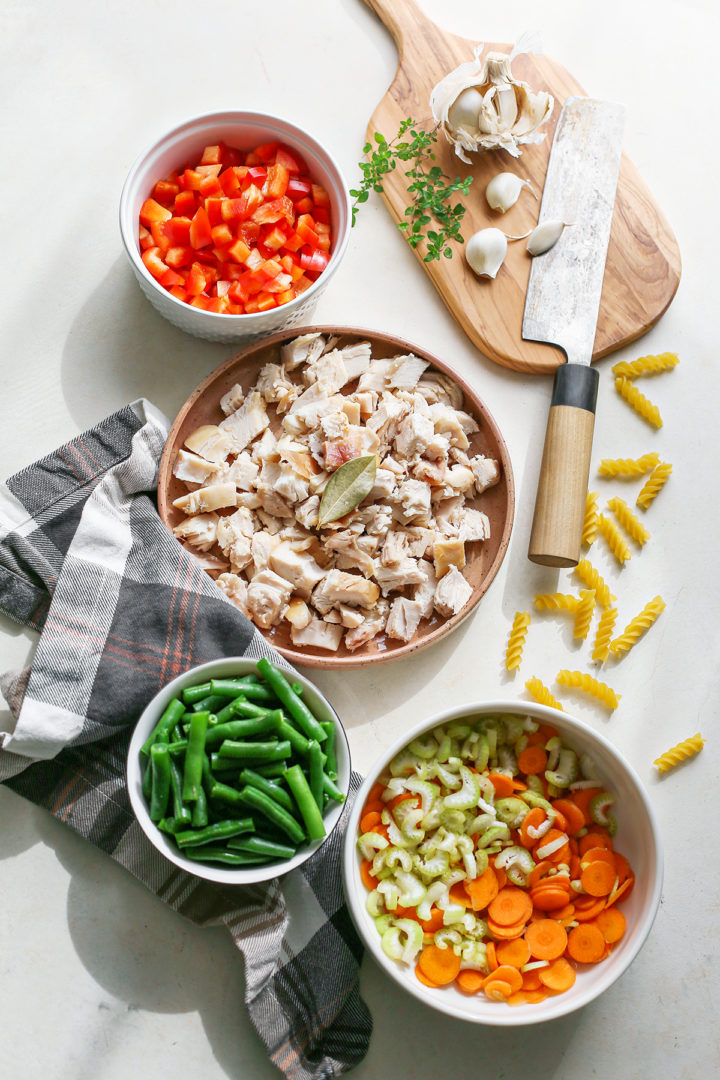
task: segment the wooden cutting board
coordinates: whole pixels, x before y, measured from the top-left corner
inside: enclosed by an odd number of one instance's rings
[[[669,305],[679,285],[681,260],[676,240],[665,218],[633,164],[623,154],[593,354],[594,361],[634,341],[654,325]],[[522,340],[521,327],[531,260],[522,241],[508,244],[508,253],[496,279],[477,278],[469,268],[460,245],[455,245],[453,258],[423,263],[424,245],[414,252],[455,319],[478,349],[495,362],[520,372],[539,373],[551,372],[566,359],[560,348]],[[513,208],[500,216],[488,207],[484,193],[488,182],[497,172],[512,171],[531,182],[540,199],[556,123],[566,97],[587,94],[564,68],[547,57],[523,54],[512,60],[513,75],[536,89],[548,90],[556,100],[553,114],[543,127],[547,137],[540,144],[523,147],[518,159],[501,150],[474,155],[474,165],[464,165],[441,133],[437,139],[436,162],[449,177],[473,175],[462,231],[465,241],[478,229],[493,225],[512,235],[525,233],[537,223],[540,203],[525,189]],[[427,130],[434,125],[429,103],[431,89],[451,70],[472,58],[476,43],[443,30],[426,17],[414,0],[365,0],[391,32],[399,52],[399,65],[393,81],[368,124],[368,139],[380,131],[390,142],[402,120],[410,117]],[[384,178],[384,199],[396,223],[405,219],[404,212],[410,201],[401,167]],[[494,50],[510,53],[510,44],[485,43],[483,52]]]

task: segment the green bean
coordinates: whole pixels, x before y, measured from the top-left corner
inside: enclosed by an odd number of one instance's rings
[[[299,765],[292,765],[284,774],[285,779],[298,806],[308,834],[311,840],[320,839],[326,835],[321,810],[313,797],[312,792],[303,772]]]
[[[150,816],[152,821],[157,822],[165,816],[170,796],[171,780],[170,757],[167,743],[153,743],[150,748],[150,764],[152,772],[152,784],[150,804]]]
[[[208,806],[207,796],[202,782],[198,787],[197,792],[197,798],[192,810],[192,828],[202,828],[208,825],[209,821]]]
[[[290,742],[274,740],[262,742],[238,741],[225,739],[218,750],[221,757],[229,757],[262,763],[270,762],[289,758],[292,753]]]
[[[336,744],[336,730],[334,721],[321,721],[321,725],[326,733],[327,739],[323,746],[326,757],[325,770],[331,780],[337,780],[337,764],[335,742]]]
[[[187,747],[187,738],[182,738],[175,742],[171,742],[169,745],[170,756],[174,758],[183,756]]]
[[[331,778],[328,776],[327,772],[324,772],[322,781],[323,787],[323,791],[330,799],[339,803],[344,803],[346,798],[344,794]]]
[[[215,779],[213,783],[209,794],[211,799],[217,800],[235,806],[246,805],[242,800],[240,791]]]
[[[242,696],[250,700],[271,702],[276,697],[268,688],[256,681],[252,682],[246,679],[222,679],[220,680],[211,680],[212,692],[221,696],[234,698]]]
[[[202,847],[198,849],[190,848],[184,849],[183,853],[185,857],[194,861],[205,862],[218,862],[239,867],[257,865],[271,861],[267,856],[255,855],[244,852],[230,851],[225,848]]]
[[[269,712],[264,716],[251,719],[234,720],[218,724],[208,731],[206,739],[206,746],[216,746],[225,739],[240,739],[251,736],[277,732],[282,722],[282,713],[277,710]]]
[[[295,847],[277,842],[258,836],[253,835],[246,837],[242,836],[230,839],[227,844],[228,849],[242,851],[252,854],[265,855],[277,859],[287,859],[293,857],[296,851]]]
[[[254,832],[254,822],[250,816],[243,819],[227,819],[197,830],[193,829],[175,834],[176,841],[179,847],[197,846],[234,836],[240,833]]]
[[[287,766],[285,761],[279,761],[265,764],[257,764],[253,765],[254,771],[266,778],[273,779],[282,777]]]
[[[239,775],[239,779],[242,784],[254,786],[274,800],[290,813],[295,813],[295,805],[290,795],[286,790],[250,768],[244,768]]]
[[[221,695],[211,694],[192,704],[191,711],[207,711],[213,715],[222,707],[226,704],[226,698]]]
[[[158,829],[163,832],[174,837],[177,832],[186,830],[188,827],[187,821],[177,821],[173,816],[165,818],[162,818],[157,824]]]
[[[184,802],[195,802],[198,796],[197,792],[202,780],[202,766],[204,749],[209,717],[208,712],[198,712],[193,714],[188,735],[188,745],[185,753],[182,796]]]
[[[241,762],[235,758],[221,756],[219,753],[212,753],[210,756],[211,768],[212,772],[223,772],[236,771],[243,767]]]
[[[148,755],[153,744],[157,741],[168,743],[171,732],[175,727],[184,711],[184,706],[180,700],[173,698],[165,709],[153,731],[140,749],[140,753]]]
[[[328,736],[318,721],[298,695],[294,693],[291,686],[281,671],[264,656],[258,663],[258,671],[266,680],[270,688],[300,727],[308,739],[315,739],[322,744]]]
[[[291,688],[297,696],[302,697],[303,692],[303,688],[301,684],[296,681],[291,684]]]
[[[251,785],[246,785],[239,793],[241,803],[260,813],[283,831],[298,845],[305,838],[305,832],[296,819],[268,796]]]
[[[323,758],[321,749],[319,744],[314,740],[310,742],[309,761],[309,787],[313,798],[321,814],[323,807],[323,787],[322,783],[323,773]]]
[[[310,741],[283,715],[277,731],[278,737],[289,741],[295,753],[305,756],[308,754]]]
[[[210,681],[198,685],[187,687],[183,690],[181,695],[184,704],[191,705],[212,693]]]
[[[265,716],[269,710],[260,706],[255,705],[241,697],[233,699],[217,713],[218,724],[222,724],[239,717],[249,718]]]
[[[179,768],[174,759],[170,757],[171,792],[173,808],[173,816],[177,822],[185,822],[187,828],[191,823],[192,815],[188,808],[184,805],[182,795],[183,778]]]

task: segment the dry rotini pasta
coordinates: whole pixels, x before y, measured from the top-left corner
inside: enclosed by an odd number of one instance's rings
[[[628,362],[619,362],[612,367],[612,373],[617,377],[632,379],[639,376],[645,376],[659,374],[673,369],[679,362],[677,354],[666,352],[660,354],[641,357],[634,361]]]
[[[565,611],[575,614],[580,603],[579,598],[574,595],[557,592],[555,593],[535,594],[533,601],[538,610],[555,612],[560,611]]]
[[[599,700],[613,710],[618,706],[621,697],[612,688],[588,674],[578,671],[570,671],[564,668],[556,675],[556,681],[561,685],[577,688]]]
[[[639,520],[624,500],[619,497],[613,497],[608,501],[608,505],[627,534],[638,544],[642,547],[650,538],[650,532]]]
[[[599,531],[603,536],[617,561],[622,565],[631,558],[631,551],[615,523],[601,513],[598,520]]]
[[[599,493],[588,491],[586,497],[586,503],[581,542],[585,546],[590,547],[597,537],[598,525],[598,501]]]
[[[554,697],[549,689],[536,677],[532,677],[526,681],[525,686],[533,698],[539,703],[564,711],[562,704]]]
[[[671,474],[672,470],[672,464],[662,462],[656,466],[638,494],[636,500],[636,505],[646,510],[664,485]]]
[[[595,607],[595,590],[591,589],[580,590],[580,599],[575,613],[575,617],[573,635],[575,639],[586,640]]]
[[[591,657],[593,661],[603,663],[609,657],[611,639],[617,617],[617,608],[613,607],[608,607],[602,613],[598,624]]]
[[[507,670],[513,670],[519,667],[530,621],[530,614],[526,612],[516,612],[514,618],[506,649],[505,665]]]
[[[599,573],[591,564],[586,557],[578,562],[574,570],[586,586],[595,590],[597,603],[605,608],[610,606],[615,599],[615,597],[611,592],[609,587]]]
[[[699,732],[689,738],[682,741],[662,754],[653,762],[660,772],[665,772],[687,759],[697,754],[702,750],[705,741]]]
[[[644,633],[654,622],[666,606],[661,596],[657,595],[645,605],[641,612],[630,621],[623,632],[610,643],[610,650],[616,657],[630,650]]]
[[[659,454],[654,451],[643,455],[637,459],[622,458],[612,459],[602,459],[598,471],[599,475],[605,477],[636,477],[650,472],[660,461]]]
[[[630,379],[619,377],[615,381],[616,390],[640,416],[653,426],[659,428],[664,425],[658,408],[644,395],[637,388]]]

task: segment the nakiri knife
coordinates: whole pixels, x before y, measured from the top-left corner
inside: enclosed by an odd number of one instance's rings
[[[524,339],[555,344],[564,350],[567,360],[556,371],[543,452],[528,553],[530,561],[550,566],[571,567],[579,561],[594,426],[598,373],[591,364],[622,149],[625,105],[582,97],[570,97],[565,102],[556,129],[544,185],[539,223],[557,221],[569,223],[552,249],[533,258],[525,304],[522,334]]]

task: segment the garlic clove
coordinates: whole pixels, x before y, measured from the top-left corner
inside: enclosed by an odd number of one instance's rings
[[[472,235],[467,242],[465,250],[466,259],[472,270],[479,276],[486,276],[494,279],[504,260],[507,250],[507,240],[505,234],[499,229],[490,227],[480,230]]]
[[[557,221],[548,221],[537,226],[530,235],[526,248],[529,254],[533,256],[542,255],[551,249],[556,243],[560,237],[564,229],[568,223]]]
[[[503,213],[512,207],[518,199],[523,187],[528,187],[533,195],[537,199],[530,182],[510,172],[502,172],[495,175],[489,182],[486,188],[486,200],[491,208]]]
[[[471,87],[461,92],[449,110],[448,121],[455,129],[465,129],[469,134],[476,133],[479,129],[479,114],[483,104],[482,96],[475,88]]]

